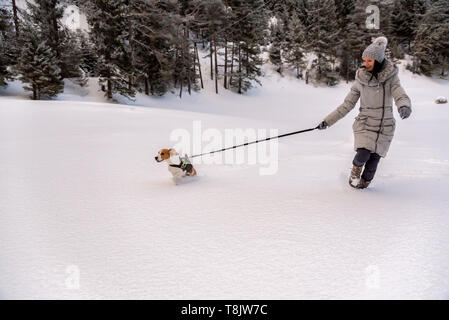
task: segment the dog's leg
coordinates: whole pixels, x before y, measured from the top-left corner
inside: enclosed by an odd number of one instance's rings
[[[180,183],[179,182],[185,175],[183,171],[179,171],[173,174],[173,180],[176,185]]]

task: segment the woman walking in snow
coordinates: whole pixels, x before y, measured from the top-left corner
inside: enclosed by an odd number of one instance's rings
[[[366,189],[374,177],[380,158],[386,156],[395,131],[395,120],[393,114],[393,97],[401,118],[406,120],[411,114],[411,102],[401,85],[398,75],[398,69],[392,62],[385,58],[385,52],[388,41],[385,37],[379,37],[363,51],[363,66],[356,73],[355,82],[352,86],[350,92],[345,99],[343,104],[325,118],[318,127],[321,131],[334,124],[345,116],[353,109],[360,97],[360,112],[353,125],[356,153],[350,175],[349,182],[352,187],[360,189]]]

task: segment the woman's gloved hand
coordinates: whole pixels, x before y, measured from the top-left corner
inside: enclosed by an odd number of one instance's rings
[[[328,128],[328,123],[327,125],[326,121],[322,121],[318,126],[317,128],[320,130],[323,130]]]
[[[401,119],[406,119],[410,116],[411,112],[411,108],[404,106],[403,106],[399,108],[399,112]]]

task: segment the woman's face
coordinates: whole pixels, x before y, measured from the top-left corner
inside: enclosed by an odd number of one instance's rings
[[[366,68],[366,70],[370,72],[373,71],[375,62],[375,59],[367,57],[364,57],[363,60],[363,64]]]

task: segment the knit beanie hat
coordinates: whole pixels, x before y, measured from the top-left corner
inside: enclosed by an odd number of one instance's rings
[[[381,62],[385,59],[385,52],[388,42],[387,38],[385,37],[379,37],[374,40],[372,44],[367,47],[363,53],[362,58],[368,57],[371,58],[375,59],[376,61]]]

